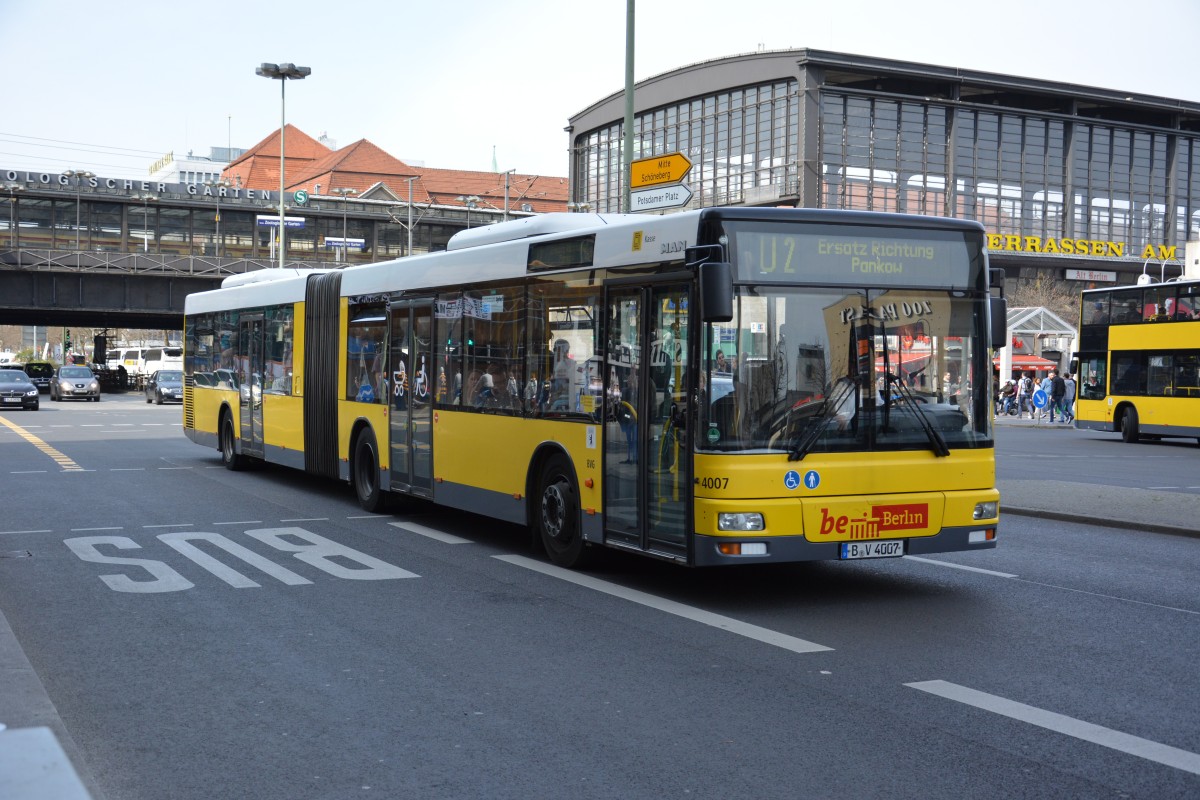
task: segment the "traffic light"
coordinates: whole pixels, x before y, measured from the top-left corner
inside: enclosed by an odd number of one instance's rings
[[[65,331],[64,344],[64,354],[71,352],[71,335],[69,329]]]

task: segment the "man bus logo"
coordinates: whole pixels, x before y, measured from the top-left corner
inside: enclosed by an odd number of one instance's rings
[[[870,517],[865,511],[861,517],[831,516],[828,508],[821,508],[820,534],[824,536],[834,534],[854,540],[879,538],[884,532],[907,530],[923,530],[929,527],[929,509],[926,503],[875,506],[869,510]]]

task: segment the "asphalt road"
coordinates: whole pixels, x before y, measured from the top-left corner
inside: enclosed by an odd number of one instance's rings
[[[1200,494],[1200,445],[1191,437],[1125,444],[1119,433],[1085,430],[1044,422],[1018,421],[1005,417],[997,422],[997,479],[1001,482],[1008,480],[1061,480],[1107,486]]]
[[[613,553],[587,574],[556,570],[511,526],[444,510],[385,517],[361,513],[347,488],[275,467],[235,474],[181,435],[179,408],[107,396],[101,404],[44,404],[42,412],[3,414],[41,445],[0,424],[0,475],[7,499],[0,539],[0,662],[21,692],[0,689],[0,721],[12,727],[51,724],[97,800],[236,797],[313,798],[1010,797],[1200,797],[1200,670],[1200,601],[1195,588],[1200,552],[1198,539],[1006,515],[996,551],[865,563],[823,563],[740,570],[693,571]],[[1000,431],[1000,477],[1033,446],[1055,435],[1061,465],[1077,447],[1107,448],[1081,432],[1017,431]],[[1167,449],[1120,449],[1114,471],[1126,480]],[[1200,462],[1195,447],[1171,465],[1175,474]]]

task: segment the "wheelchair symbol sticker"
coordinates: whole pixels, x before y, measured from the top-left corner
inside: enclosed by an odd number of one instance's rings
[[[799,473],[793,470],[789,470],[785,475],[784,479],[785,487],[790,490],[795,490],[800,484],[800,477]]]

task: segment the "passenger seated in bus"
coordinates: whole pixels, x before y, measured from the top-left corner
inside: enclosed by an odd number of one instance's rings
[[[483,371],[475,381],[472,394],[473,398],[473,404],[477,407],[495,405],[497,400],[494,390],[494,376],[488,371]]]
[[[1093,305],[1092,311],[1087,324],[1105,324],[1109,322],[1109,317],[1105,310],[1105,304],[1100,301],[1096,301]]]

